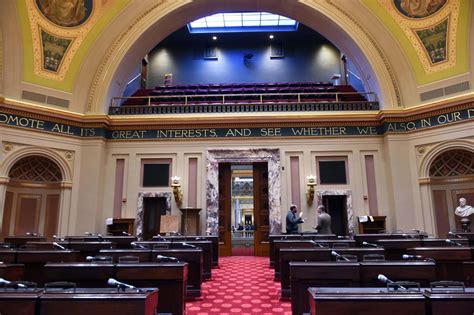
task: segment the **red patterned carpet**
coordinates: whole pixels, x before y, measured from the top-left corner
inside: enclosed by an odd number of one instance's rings
[[[269,258],[248,256],[234,256],[219,258],[219,268],[212,269],[212,280],[203,283],[202,294],[202,299],[186,303],[186,315],[225,314],[278,314],[291,315],[291,304],[287,301],[280,301],[279,298],[281,288],[280,283],[273,280],[274,276],[274,270],[269,268]]]

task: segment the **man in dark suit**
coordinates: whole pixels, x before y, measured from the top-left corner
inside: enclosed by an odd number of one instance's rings
[[[318,222],[316,227],[312,227],[317,230],[319,234],[332,234],[331,227],[331,217],[326,211],[326,210],[325,206],[321,205],[317,207],[318,215]]]
[[[298,232],[298,224],[304,223],[304,219],[302,217],[302,213],[301,211],[298,217],[296,214],[298,210],[296,205],[291,205],[288,213],[286,217],[286,230],[287,234],[297,234]]]

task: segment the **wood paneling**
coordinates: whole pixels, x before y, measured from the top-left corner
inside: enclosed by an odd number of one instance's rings
[[[58,221],[59,217],[59,206],[60,194],[52,194],[47,196],[46,202],[45,217],[45,223],[43,235],[48,238],[52,238],[53,235],[57,234]]]
[[[449,226],[449,220],[447,203],[446,194],[446,190],[433,190],[433,199],[437,229],[437,233],[439,237],[446,237],[446,236],[450,229]]]
[[[24,235],[28,232],[38,232],[39,220],[40,215],[41,195],[23,194],[18,194],[18,201],[16,210],[16,214],[14,232],[15,235]]]
[[[14,193],[12,192],[7,191],[5,197],[4,211],[3,216],[2,227],[1,236],[5,237],[9,235],[10,233],[9,229],[10,229],[11,216],[12,212],[13,202]]]
[[[374,159],[373,155],[366,155],[365,158],[366,180],[367,180],[367,195],[369,207],[369,212],[371,216],[378,216],[378,204],[377,197],[376,180],[374,163]]]
[[[268,175],[268,162],[253,163],[254,197],[254,206],[255,228],[254,236],[255,248],[255,255],[260,256],[269,256],[269,198]]]
[[[232,175],[230,163],[219,163],[219,172],[218,176],[219,180],[219,205],[218,214],[219,252],[220,256],[230,256],[232,251],[231,236],[231,204],[232,200],[231,187],[231,179]]]
[[[114,196],[113,213],[113,218],[121,218],[122,206],[123,191],[124,181],[124,175],[125,159],[117,159],[116,161],[115,180]]]

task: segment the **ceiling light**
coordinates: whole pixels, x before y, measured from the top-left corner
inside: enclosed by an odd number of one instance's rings
[[[269,35],[269,38],[272,39],[274,38],[274,35]]]

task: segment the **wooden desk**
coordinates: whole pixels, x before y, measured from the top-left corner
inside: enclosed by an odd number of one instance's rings
[[[41,294],[42,290],[21,290],[9,289],[3,290],[3,288],[0,292],[0,314],[5,315],[37,315],[36,310],[38,306],[39,302],[39,297]]]
[[[452,245],[446,242],[446,238],[442,239],[436,238],[425,238],[422,243],[423,243],[422,247],[451,247]],[[465,246],[469,247],[469,240],[465,238],[459,239],[461,238],[453,238],[449,240],[451,240],[459,243]]]
[[[464,261],[463,263],[463,267],[464,281],[466,286],[470,287],[474,287],[474,261]]]
[[[448,314],[463,315],[470,315],[474,314],[474,288],[466,288],[465,292],[453,291],[445,291],[441,292],[439,291],[425,290],[424,295],[428,300],[429,309],[428,310],[430,315],[444,315]]]
[[[310,309],[307,290],[310,287],[354,287],[359,286],[360,280],[360,272],[359,263],[339,262],[290,262],[291,298],[292,313],[298,315],[309,312]]]
[[[290,285],[290,270],[289,265],[291,261],[330,261],[331,259],[330,248],[281,248],[280,251],[280,268],[281,290],[281,294],[282,298],[288,298],[291,296]]]
[[[462,237],[463,238],[467,239],[469,242],[469,246],[474,246],[474,232],[456,232],[456,235],[458,235]],[[452,239],[455,240],[457,239]]]
[[[10,249],[1,249],[0,252],[0,261],[4,263],[15,263],[16,261],[16,250]]]
[[[1,263],[0,266],[0,278],[3,278],[10,281],[17,281],[23,279],[24,275],[24,265],[22,264],[9,264]]]
[[[279,234],[269,235],[270,268],[273,268],[275,263],[274,250],[274,241],[277,240],[314,240],[318,241],[323,240],[337,239],[337,236],[334,234],[328,234],[307,233],[303,234]]]
[[[384,248],[366,247],[362,247],[364,248],[333,248],[332,250],[336,251],[338,254],[343,255],[350,255],[357,256],[358,261],[362,261],[364,255],[375,254],[379,255],[383,255],[386,253],[385,252]],[[335,261],[336,257],[334,257],[333,255],[331,259]]]
[[[24,245],[28,242],[35,241],[46,241],[46,238],[42,236],[30,236],[26,235],[24,236],[8,236],[4,238],[4,242],[7,243],[9,243],[13,245],[18,248],[19,247],[22,245]]]
[[[169,256],[177,258],[180,261],[188,263],[187,293],[187,298],[197,297],[201,296],[201,285],[203,281],[203,254],[202,250],[198,249],[164,249],[162,250],[153,250],[151,254],[153,262],[157,262],[157,255]]]
[[[205,240],[186,240],[185,243],[195,246],[203,251],[203,279],[207,280],[211,279],[212,273],[212,245],[211,241]],[[183,242],[172,242],[169,248],[172,249],[189,248],[182,245]]]
[[[116,248],[121,249],[127,249],[131,248],[131,243],[136,241],[137,237],[132,235],[130,236],[123,235],[119,236],[103,236],[103,239],[108,242],[110,242],[114,244],[116,244]]]
[[[163,237],[154,236],[151,241],[162,241],[163,238],[170,242],[180,242],[203,241],[210,241],[212,245],[211,247],[212,249],[211,254],[212,252],[212,266],[218,266],[219,250],[219,241],[218,236],[206,235],[190,235],[186,236],[161,236]]]
[[[140,263],[141,262],[151,262],[151,250],[143,249],[104,249],[99,251],[99,255],[108,256],[112,257],[114,262],[118,263],[119,258],[123,256],[134,256],[138,257]]]
[[[411,281],[420,283],[421,286],[429,286],[429,283],[436,280],[436,266],[434,262],[412,261],[379,261],[375,262],[360,262],[360,268],[361,286],[368,287],[384,287],[387,285],[377,280],[378,275],[381,274],[394,281]]]
[[[471,260],[471,249],[468,247],[420,247],[416,248],[411,248],[407,250],[408,254],[413,255],[420,255],[426,258],[432,258],[436,260],[436,264],[437,280],[447,280],[464,281],[463,269],[462,262]]]
[[[78,257],[79,261],[85,261],[86,256],[95,256],[103,249],[114,249],[116,246],[116,244],[109,242],[105,241],[99,242],[101,241],[91,241],[93,242],[85,241],[71,241],[67,243],[59,243],[62,245],[72,250],[75,250],[80,252]]]
[[[115,289],[79,289],[74,292],[46,292],[39,298],[40,310],[39,315],[62,315],[66,314],[71,315],[97,314],[104,315],[154,315],[157,308],[159,295],[157,289],[147,289],[142,292],[138,292],[135,290],[127,290],[124,292],[120,292]]]
[[[273,254],[274,258],[275,280],[280,280],[280,249],[285,248],[315,248],[314,244],[309,240],[275,240],[274,242],[273,249],[274,247]]]
[[[342,315],[352,315],[356,314],[365,315],[401,315],[420,315],[427,314],[425,308],[425,299],[422,292],[389,292],[385,289],[377,288],[309,288],[308,292],[312,315],[331,315],[335,314]]]
[[[98,263],[80,263],[74,262],[72,263],[47,263],[44,267],[45,281],[47,282],[62,281],[75,282],[77,287],[94,288],[108,287],[107,280],[114,277],[114,264]]]
[[[177,315],[185,314],[185,308],[186,288],[188,273],[188,263],[179,262],[177,263],[151,263],[129,264],[116,264],[116,279],[133,285],[137,287],[158,287],[160,291],[159,297],[158,308],[158,313],[171,313]]]
[[[35,282],[40,286],[44,285],[45,281],[43,270],[44,265],[48,262],[72,262],[77,261],[78,257],[78,252],[69,250],[52,250],[54,251],[46,250],[42,251],[28,250],[18,250],[17,253],[17,263],[21,263],[25,265],[24,276],[24,280]]]
[[[387,260],[402,260],[403,255],[408,253],[408,248],[421,247],[423,246],[423,241],[420,239],[381,239],[376,242],[385,249],[385,255]]]

